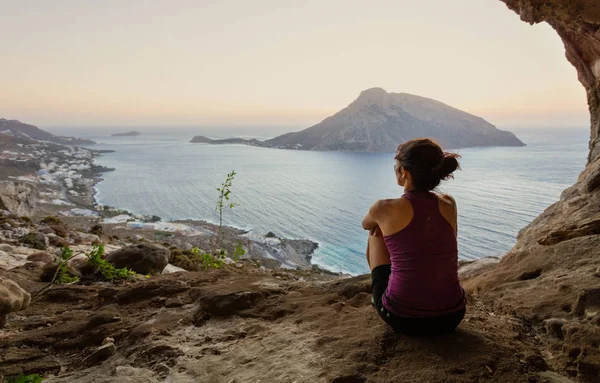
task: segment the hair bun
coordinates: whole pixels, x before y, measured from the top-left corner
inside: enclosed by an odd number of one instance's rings
[[[444,151],[442,159],[440,163],[435,170],[437,174],[441,180],[445,180],[453,177],[453,172],[460,168],[459,163],[457,159],[461,156],[455,153],[445,152]]]

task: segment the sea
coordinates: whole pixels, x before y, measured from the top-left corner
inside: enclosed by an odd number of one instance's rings
[[[157,215],[166,220],[192,219],[218,223],[218,215],[215,210],[218,194],[217,189],[230,171],[235,170],[231,198],[236,207],[224,210],[224,224],[264,234],[272,232],[281,237],[312,240],[320,244],[312,262],[333,271],[354,274],[368,272],[365,256],[367,237],[361,226],[361,219],[376,199],[400,197],[403,192],[394,179],[394,153],[361,153],[294,151],[234,145],[193,144],[188,141],[196,134],[203,134],[201,130],[174,133],[167,129],[162,132],[145,133],[138,137],[110,137],[106,131],[96,132],[81,130],[67,132],[63,129],[52,132],[90,138],[100,143],[93,148],[116,151],[99,157],[97,163],[117,169],[104,175],[104,180],[97,185],[97,199],[100,204],[118,207],[135,213]],[[567,129],[511,129],[528,146],[473,148],[457,150],[461,157],[461,170],[456,172],[455,179],[442,183],[438,191],[452,194],[458,203],[459,234],[459,258],[469,260],[505,254],[515,244],[517,233],[550,205],[558,200],[562,191],[574,183],[585,165],[588,151],[589,128]]]

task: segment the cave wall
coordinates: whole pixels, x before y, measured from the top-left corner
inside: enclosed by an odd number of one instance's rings
[[[539,217],[519,233],[516,249],[524,248],[540,242],[548,245],[565,239],[595,232],[600,235],[600,141],[600,0],[500,0],[520,16],[522,20],[531,24],[545,22],[551,25],[557,32],[564,44],[567,58],[577,70],[579,80],[586,90],[590,115],[591,129],[588,160],[586,167],[575,185],[564,191],[559,202],[549,208]]]
[[[558,33],[564,44],[567,58],[577,70],[579,80],[586,89],[591,119],[591,129],[590,150],[588,162],[592,163],[600,158],[600,20],[600,1],[596,0],[501,0],[511,9],[521,16],[522,20],[531,24],[545,22],[551,25]]]
[[[522,318],[538,331],[551,356],[548,361],[552,368],[581,382],[600,382],[600,270],[600,0],[501,0],[524,21],[532,24],[546,22],[554,28],[564,43],[567,59],[576,68],[579,80],[587,91],[591,128],[588,161],[576,183],[562,193],[559,201],[548,208],[530,224],[519,232],[516,245],[504,256],[496,267],[482,269],[481,274],[462,280],[466,290],[486,301],[498,310]]]

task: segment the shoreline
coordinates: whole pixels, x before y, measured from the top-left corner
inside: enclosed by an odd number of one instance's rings
[[[13,180],[36,184],[39,192],[37,199],[38,207],[34,213],[39,216],[58,215],[84,229],[99,223],[115,236],[149,240],[178,247],[185,250],[196,246],[205,251],[212,247],[211,242],[218,229],[218,225],[199,219],[187,219],[167,221],[157,216],[140,215],[126,209],[103,205],[99,200],[98,184],[103,181],[105,173],[116,170],[102,166],[96,162],[96,158],[115,150],[98,150],[88,147],[70,147],[64,146],[59,149],[70,154],[55,164],[60,171],[48,172],[45,165],[54,159],[52,155],[42,155],[39,159],[39,168],[32,174],[25,174]],[[255,260],[266,268],[303,269],[316,269],[337,274],[312,263],[312,258],[320,243],[311,240],[282,238],[270,233],[257,233],[251,230],[228,226],[222,226],[223,247],[229,255],[234,253],[236,246],[242,245],[246,253],[243,258]]]

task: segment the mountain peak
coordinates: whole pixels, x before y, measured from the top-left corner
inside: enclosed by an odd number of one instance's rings
[[[381,104],[383,101],[389,94],[387,91],[382,88],[377,87],[373,87],[365,90],[361,92],[359,96],[354,102],[363,105],[377,104]]]
[[[377,95],[385,95],[389,93],[384,89],[379,87],[374,87],[365,90],[360,93],[359,98],[372,96]]]

